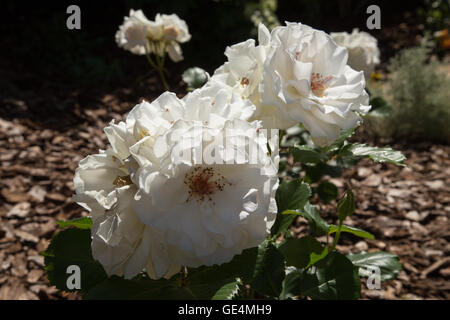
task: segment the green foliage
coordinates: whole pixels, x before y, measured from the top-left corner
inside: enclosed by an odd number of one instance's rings
[[[374,236],[370,233],[361,229],[350,226],[342,225],[340,229],[340,232],[345,232],[350,233],[356,236],[363,238],[370,239],[374,239]],[[336,232],[339,230],[339,226],[334,225],[330,225],[329,230],[329,234],[331,234]]]
[[[290,152],[292,153],[295,162],[307,163],[311,164],[315,164],[328,160],[328,158],[327,154],[323,153],[315,148],[304,145],[297,145],[295,146],[290,148]]]
[[[328,254],[328,250],[319,243],[316,239],[311,236],[305,236],[301,238],[288,238],[283,241],[278,248],[285,257],[287,266],[293,266],[297,268],[306,268],[320,260],[324,258]]]
[[[304,207],[311,195],[311,190],[309,185],[300,180],[292,180],[288,182],[283,181],[279,187],[276,193],[276,199],[278,211],[279,213],[275,222],[271,230],[272,235],[278,234],[287,230],[296,216],[288,215],[283,215],[282,213],[287,210],[294,210],[301,209]]]
[[[371,275],[371,272],[366,269],[367,266],[371,266],[380,268],[381,281],[385,281],[387,280],[394,279],[402,269],[398,256],[390,253],[384,252],[372,252],[374,253],[369,253],[351,254],[346,257],[357,267],[359,267],[359,274],[366,277]]]
[[[183,72],[182,77],[183,81],[187,84],[187,91],[192,91],[203,86],[208,80],[209,78],[209,74],[204,70],[198,67],[193,67],[188,69]]]
[[[319,213],[316,207],[307,202],[302,210],[287,210],[282,213],[285,215],[289,215],[296,216],[300,215],[304,217],[308,222],[312,233],[316,235],[324,235],[328,233],[330,229],[330,225],[326,221],[321,218]]]
[[[378,148],[380,147],[372,147],[366,144],[361,144],[357,143],[355,144],[348,144],[342,148],[338,155],[341,159],[348,160],[356,160],[364,158],[369,158],[376,162],[382,162],[391,163],[396,165],[403,166],[403,161],[407,158],[399,151],[394,150],[389,147]]]
[[[81,229],[90,229],[92,226],[92,219],[89,217],[80,217],[82,218],[77,218],[72,220],[66,221],[60,220],[55,223],[57,223],[59,227],[64,228],[71,226]]]
[[[319,185],[317,189],[317,194],[319,195],[320,199],[326,203],[328,203],[333,200],[338,196],[338,190],[336,186],[332,183],[328,181],[324,181],[319,184]]]
[[[352,215],[354,213],[355,207],[355,200],[353,192],[351,190],[347,190],[343,196],[339,201],[337,205],[337,208],[339,220],[341,222],[347,217]]]
[[[320,261],[317,266],[317,269],[314,273],[310,272],[304,272],[302,284],[300,286],[301,293],[314,299],[340,299],[358,299],[360,294],[360,280],[357,271],[350,260],[340,253],[332,252],[327,257],[327,259]]]
[[[66,269],[71,265],[77,265],[81,271],[81,290],[86,291],[100,282],[106,279],[106,274],[101,264],[93,259],[91,252],[91,243],[90,230],[82,229],[70,228],[60,232],[55,235],[46,251],[42,253],[46,265],[45,270],[47,274],[50,284],[56,286],[59,290],[74,291],[67,288],[67,279],[69,276]]]
[[[290,270],[283,284],[282,298],[291,298],[297,296],[308,296],[315,300],[358,299],[360,294],[360,282],[357,269],[353,265],[351,261],[343,255],[337,252],[332,252],[324,259],[319,261],[314,268]]]
[[[280,295],[282,289],[282,285],[285,275],[285,264],[283,256],[279,250],[269,241],[265,241],[259,246],[257,258],[255,266],[253,278],[251,284],[254,289],[260,293],[267,295],[270,297],[276,297]]]
[[[375,111],[375,115],[370,114],[367,118],[367,127],[372,133],[382,137],[399,137],[418,140],[433,141],[438,141],[446,143],[450,142],[450,79],[448,75],[448,66],[429,58],[430,51],[427,47],[426,40],[421,46],[402,50],[391,60],[389,65],[390,77],[387,83],[386,104],[391,106],[381,110],[387,111],[391,107],[393,112],[379,112]]]

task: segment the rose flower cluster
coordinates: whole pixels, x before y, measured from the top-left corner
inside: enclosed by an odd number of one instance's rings
[[[263,24],[259,26],[258,45],[251,39],[226,48],[227,61],[217,69],[205,85],[180,99],[173,93],[165,92],[151,103],[144,101],[133,108],[123,122],[111,123],[104,129],[111,147],[80,161],[74,179],[75,191],[74,200],[87,209],[92,217],[92,254],[103,266],[109,275],[123,275],[127,280],[145,270],[152,279],[171,277],[183,267],[195,267],[226,263],[245,249],[259,245],[269,233],[277,213],[275,195],[278,185],[278,149],[263,129],[286,129],[300,123],[309,131],[316,145],[324,146],[333,142],[342,130],[355,127],[370,108],[366,91],[364,73],[347,66],[348,50],[336,44],[328,34],[299,23],[288,23],[270,32]],[[119,45],[138,54],[161,49],[158,41],[166,41],[164,48],[172,58],[179,58],[181,54],[178,43],[190,38],[185,22],[174,16],[157,15],[154,22],[147,20],[141,11],[132,11],[116,35]],[[242,147],[232,153],[218,137],[227,137],[230,131]],[[213,154],[214,161],[199,160],[198,152]],[[248,153],[251,149],[260,150],[254,158]]]

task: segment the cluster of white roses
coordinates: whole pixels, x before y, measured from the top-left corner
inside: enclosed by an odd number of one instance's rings
[[[356,70],[363,71],[367,80],[374,71],[376,65],[380,63],[380,52],[377,43],[377,39],[365,32],[361,31],[361,32],[357,29],[353,29],[352,33],[350,34],[346,32],[332,33],[330,35],[335,42],[339,45],[347,48],[349,55],[348,64]]]
[[[124,22],[119,28],[115,36],[118,46],[130,51],[134,54],[143,55],[153,53],[158,56],[164,56],[166,52],[173,61],[177,62],[183,59],[182,51],[179,43],[183,43],[189,41],[191,37],[186,22],[178,17],[176,14],[167,15],[163,14],[157,14],[154,21],[149,21],[141,10],[136,10],[131,9],[128,17],[124,17]]]
[[[363,73],[354,71],[347,64],[347,50],[337,45],[327,34],[298,23],[289,23],[270,32],[262,24],[259,28],[259,45],[252,39],[226,49],[227,62],[217,70],[205,86],[188,94],[182,99],[167,91],[151,103],[143,102],[133,108],[124,122],[112,123],[104,129],[112,148],[84,158],[75,172],[74,182],[76,193],[73,199],[90,211],[93,219],[92,236],[92,251],[94,258],[100,261],[109,275],[116,274],[130,279],[145,268],[151,278],[169,277],[178,272],[182,266],[194,267],[226,263],[245,249],[258,245],[267,235],[276,217],[277,209],[274,196],[278,185],[278,151],[276,145],[267,146],[267,139],[258,134],[262,128],[286,128],[301,123],[308,129],[316,142],[322,145],[332,142],[338,135],[341,128],[347,129],[356,126],[360,116],[369,110]],[[243,146],[255,145],[262,151],[254,163],[236,153],[224,152],[220,140],[214,139],[230,129],[240,132]],[[195,146],[202,150],[215,150],[215,157],[224,160],[209,165],[196,161]],[[190,158],[176,156],[183,149],[195,150]]]
[[[229,61],[217,69],[212,78],[231,86],[237,92],[254,103],[256,111],[252,119],[260,119],[267,128],[286,129],[300,123],[304,125],[317,145],[323,146],[332,143],[338,136],[341,129],[349,129],[355,127],[360,119],[360,115],[364,115],[370,110],[368,95],[365,90],[365,80],[362,72],[357,72],[347,65],[348,53],[345,47],[339,46],[325,33],[299,23],[286,23],[286,26],[275,27],[271,34],[263,24],[259,25],[258,45],[251,39],[227,48],[225,54]]]

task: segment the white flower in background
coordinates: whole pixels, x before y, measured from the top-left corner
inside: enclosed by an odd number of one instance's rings
[[[365,32],[361,32],[357,29],[353,29],[352,33],[350,34],[346,32],[332,33],[330,35],[331,37],[338,45],[346,47],[348,51],[348,63],[353,69],[364,72],[366,79],[369,79],[376,65],[380,63],[380,53],[377,44],[377,39]]]
[[[116,33],[115,38],[118,46],[130,51],[134,54],[141,55],[145,55],[148,49],[149,49],[147,37],[149,33],[157,32],[160,28],[156,28],[155,23],[148,20],[143,13],[142,10],[136,10],[131,9],[128,17],[124,17],[124,22]]]
[[[167,261],[167,253],[160,234],[156,231],[145,225],[139,220],[133,206],[134,197],[137,191],[137,187],[133,182],[131,176],[137,165],[135,161],[131,159],[122,162],[112,150],[107,150],[95,155],[91,155],[81,160],[75,173],[74,180],[75,191],[74,200],[91,212],[93,224],[91,231],[92,239],[92,256],[101,263],[108,275],[122,275],[127,279],[134,277],[145,268],[151,278],[169,277],[179,271],[180,266],[163,264],[160,260]]]
[[[274,155],[275,161],[267,154],[267,141],[264,136],[256,134],[260,126],[258,122],[251,123],[238,119],[232,120],[218,120],[214,126],[208,126],[204,121],[192,120],[178,120],[166,134],[158,138],[154,145],[154,154],[160,159],[149,165],[140,167],[137,173],[140,188],[136,196],[136,212],[143,223],[158,230],[166,238],[170,264],[194,267],[205,265],[221,264],[229,261],[243,250],[258,245],[267,235],[276,215],[276,205],[274,194],[278,184],[277,171],[278,157]],[[247,148],[258,146],[260,151],[255,164],[250,164],[247,157],[239,158],[238,153],[224,151],[224,140],[216,138],[226,136],[227,130],[232,130]],[[209,165],[205,157],[202,161],[196,161],[198,153],[193,152],[193,145],[195,150],[209,150],[215,159]],[[190,157],[180,157],[180,151],[190,155]]]
[[[163,57],[167,51],[170,57],[175,63],[183,59],[181,48],[179,44],[189,41],[191,37],[186,22],[178,17],[176,14],[167,15],[163,14],[157,14],[154,21],[148,20],[145,16],[142,10],[136,10],[131,9],[129,16],[124,18],[124,22],[119,28],[115,36],[117,44],[127,50],[135,54],[142,55],[153,53],[159,56]]]
[[[182,51],[179,43],[183,43],[189,41],[191,38],[186,22],[178,17],[176,14],[167,15],[163,14],[157,14],[155,20],[156,24],[162,27],[162,41],[164,44],[164,49],[168,54],[171,59],[175,62],[181,61],[183,58]],[[159,54],[161,57],[163,53],[160,52]]]

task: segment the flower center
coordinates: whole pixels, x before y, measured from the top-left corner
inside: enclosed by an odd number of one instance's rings
[[[126,175],[128,176],[117,176],[113,182],[113,186],[114,185],[117,187],[121,187],[132,184],[131,178],[130,175]]]
[[[189,196],[186,202],[188,202],[195,196],[197,199],[197,201],[203,201],[207,199],[212,202],[211,195],[218,191],[222,191],[226,185],[231,185],[222,175],[211,167],[201,168],[203,167],[197,167],[185,175],[184,184],[186,184],[189,188],[188,192]]]
[[[249,85],[249,79],[245,77],[243,77],[240,83],[242,87]]]
[[[315,96],[319,97],[323,97],[324,95],[325,90],[329,87],[328,86],[329,81],[334,77],[330,76],[323,78],[322,74],[316,73],[312,73],[311,78],[311,86],[310,84],[311,90]]]

